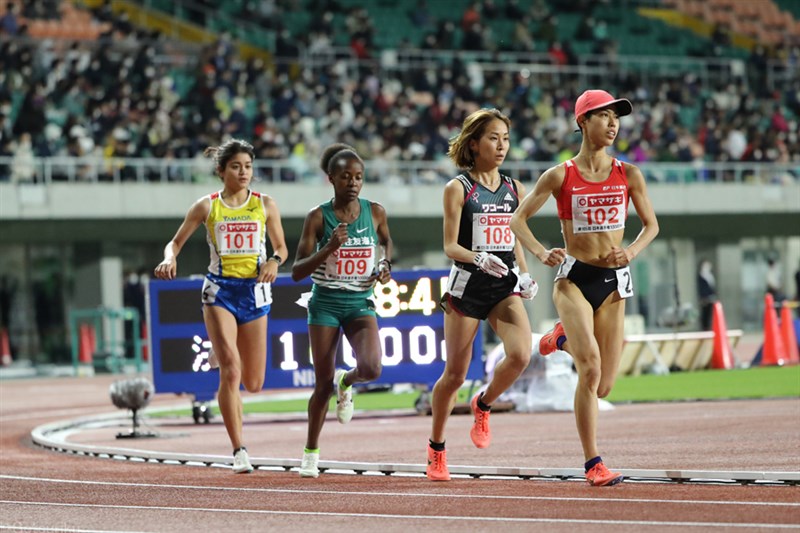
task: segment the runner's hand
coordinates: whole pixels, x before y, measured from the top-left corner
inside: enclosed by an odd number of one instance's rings
[[[339,249],[348,239],[348,225],[344,223],[339,223],[334,229],[329,240],[329,245],[335,250]]]
[[[525,272],[519,276],[519,281],[520,293],[521,297],[532,301],[538,292],[538,285],[531,277],[529,273]]]
[[[165,259],[156,267],[154,271],[154,275],[157,279],[168,280],[174,279],[176,275],[177,265],[176,261],[174,259],[170,261]]]
[[[633,258],[629,251],[625,248],[621,248],[614,245],[606,258],[607,263],[612,266],[617,267],[621,267],[625,266],[629,264]]]
[[[544,264],[551,267],[556,266],[562,263],[566,257],[566,250],[562,248],[552,248],[554,249],[545,250],[541,255],[537,255],[537,258]]]
[[[473,263],[482,271],[496,278],[502,278],[508,274],[508,268],[506,264],[495,255],[485,252],[479,252],[473,259]]]

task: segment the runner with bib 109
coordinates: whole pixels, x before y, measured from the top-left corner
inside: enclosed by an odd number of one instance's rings
[[[522,250],[509,227],[509,220],[525,191],[521,183],[500,173],[499,168],[508,152],[510,120],[497,109],[479,109],[465,118],[460,133],[450,141],[448,156],[464,172],[446,184],[444,194],[443,240],[445,253],[453,262],[442,304],[445,312],[444,333],[447,358],[443,373],[434,386],[432,396],[432,428],[427,449],[427,477],[434,481],[450,480],[445,451],[445,425],[454,406],[458,390],[464,383],[473,353],[473,342],[481,322],[486,320],[502,341],[506,356],[496,367],[492,378],[485,390],[473,396],[470,403],[474,421],[469,435],[477,448],[488,448],[491,438],[489,424],[490,406],[519,376],[529,363],[531,352],[531,331],[529,319],[520,297],[531,299],[536,295],[537,285],[530,277]]]
[[[559,266],[555,279],[553,298],[560,321],[542,338],[539,349],[542,356],[559,349],[565,350],[573,357],[578,376],[574,405],[577,428],[585,456],[586,481],[593,486],[613,485],[622,481],[622,476],[606,468],[599,454],[596,435],[597,431],[598,401],[610,393],[617,374],[624,338],[625,300],[634,294],[629,264],[656,236],[659,230],[657,219],[648,196],[643,175],[636,166],[621,162],[606,153],[619,133],[620,117],[631,113],[632,107],[628,99],[617,99],[603,90],[587,90],[575,102],[575,118],[583,136],[581,148],[577,156],[544,172],[512,217],[511,228],[522,245],[547,266]],[[527,224],[528,219],[537,213],[551,195],[556,199],[565,248],[546,249],[534,236]],[[642,222],[642,230],[629,246],[622,246],[629,198]]]
[[[328,409],[329,399],[336,390],[336,415],[340,423],[348,423],[354,414],[353,385],[378,379],[382,369],[382,348],[372,291],[377,282],[384,284],[390,282],[393,250],[386,211],[382,205],[360,197],[365,175],[365,163],[352,146],[337,142],[324,149],[319,165],[333,186],[334,198],[312,209],[306,216],[292,269],[292,280],[297,281],[310,276],[313,282],[312,293],[308,302],[308,329],[315,375],[315,387],[308,403],[308,422],[307,439],[299,472],[302,477],[315,478],[319,476],[319,439]],[[336,354],[342,332],[352,347],[357,364],[355,369],[336,369]]]

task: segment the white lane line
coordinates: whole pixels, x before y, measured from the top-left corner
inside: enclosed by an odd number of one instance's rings
[[[55,528],[14,525],[4,525],[0,524],[0,530],[31,531],[35,531],[75,533],[147,533],[141,531],[119,530],[110,530],[106,529],[102,530],[84,529],[79,529],[59,527]]]
[[[460,516],[409,515],[395,514],[331,512],[309,511],[286,511],[251,509],[229,509],[188,507],[81,504],[0,500],[0,504],[47,507],[62,507],[82,509],[111,509],[115,510],[205,512],[211,513],[302,516],[339,517],[357,518],[415,520],[432,520],[462,522],[485,522],[583,524],[614,525],[629,525],[662,527],[666,526],[687,527],[713,527],[758,529],[797,529],[800,524],[731,523],[717,522],[650,521],[640,520],[610,520],[504,517],[480,516],[476,517]]]
[[[714,500],[685,500],[663,499],[631,498],[575,497],[499,495],[447,494],[431,493],[328,490],[310,489],[224,487],[212,486],[138,483],[60,479],[6,475],[0,475],[0,479],[67,484],[92,485],[147,488],[177,489],[266,493],[307,494],[395,497],[421,498],[484,499],[538,501],[606,502],[623,503],[653,503],[668,504],[713,505],[764,506],[775,507],[800,507],[800,503],[791,502]]]

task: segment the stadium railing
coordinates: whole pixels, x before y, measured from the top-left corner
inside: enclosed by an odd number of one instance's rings
[[[284,61],[295,62],[305,67],[329,67],[333,58],[348,65],[354,73],[360,68],[391,71],[403,71],[454,66],[455,62],[480,64],[482,70],[499,72],[514,71],[530,75],[551,75],[578,79],[582,86],[589,86],[597,80],[606,82],[613,73],[637,73],[644,82],[670,77],[684,79],[687,74],[695,75],[699,87],[706,89],[746,79],[748,66],[744,60],[737,58],[696,57],[653,55],[610,55],[582,54],[578,56],[576,65],[555,65],[548,53],[408,49],[400,50],[391,49],[380,51],[374,59],[357,59],[350,48],[333,46],[317,52],[302,50],[299,57]],[[771,89],[786,87],[797,73],[784,61],[770,58],[765,69],[765,85]],[[278,57],[274,62],[282,62]]]
[[[0,157],[0,182],[48,183],[55,182],[169,182],[198,183],[215,181],[210,161],[204,158],[184,159],[79,157],[5,157]],[[643,162],[637,164],[649,182],[662,183],[679,183],[714,182],[787,184],[800,182],[800,163],[781,164],[775,163],[721,163],[707,162],[675,163]],[[406,161],[374,159],[366,161],[366,182],[404,185],[444,183],[458,172],[449,160],[427,161]],[[259,158],[255,163],[255,175],[259,180],[272,183],[279,182],[322,183],[324,179],[313,160],[297,159],[269,160]],[[524,182],[531,182],[556,163],[545,161],[506,161],[502,168],[503,172]]]

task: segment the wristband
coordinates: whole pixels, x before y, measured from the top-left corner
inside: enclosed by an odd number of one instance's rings
[[[381,259],[378,264],[379,264],[379,267],[382,264],[386,264],[389,271],[391,272],[392,268],[392,263],[390,260],[386,259]]]
[[[268,261],[272,260],[276,262],[279,265],[277,266],[281,266],[283,261],[280,255],[276,253],[268,259]]]

